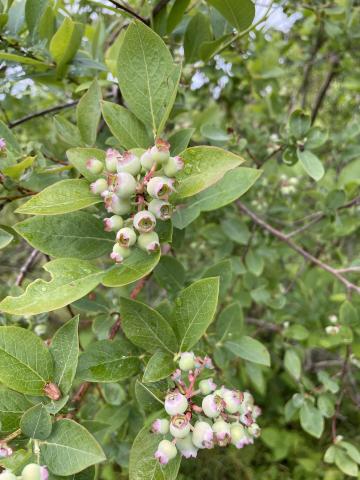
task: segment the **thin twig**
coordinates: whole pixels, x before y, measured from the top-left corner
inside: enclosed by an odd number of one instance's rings
[[[327,92],[331,84],[338,72],[338,68],[340,60],[336,54],[333,54],[330,60],[331,66],[329,71],[322,86],[321,87],[319,92],[317,96],[312,110],[311,119],[311,123],[314,123],[324,100]]]
[[[149,21],[141,16],[133,10],[131,8],[119,3],[115,0],[108,0],[117,8],[125,12],[134,17],[146,25],[150,24],[149,23]]]
[[[50,113],[55,113],[64,109],[72,107],[78,104],[79,100],[74,100],[76,101],[69,102],[45,109],[25,116],[19,119],[9,123],[9,128],[13,128],[17,126],[35,118],[40,117],[46,115]]]
[[[30,269],[35,260],[39,253],[39,251],[35,249],[34,249],[27,259],[26,261],[21,268],[14,284],[20,287],[27,273]]]
[[[153,18],[154,17],[164,9],[170,1],[171,0],[159,0],[159,1],[155,6],[153,9],[152,14]]]
[[[350,292],[354,291],[360,295],[360,287],[352,283],[334,268],[318,259],[291,240],[287,235],[268,224],[242,203],[241,201],[236,201],[237,205],[241,211],[250,217],[255,223],[278,239],[285,243],[292,249],[298,253],[311,263],[328,272],[340,281]]]
[[[335,406],[335,412],[332,418],[331,429],[332,433],[332,437],[333,443],[336,443],[337,431],[337,418],[339,417],[341,404],[345,392],[344,383],[345,377],[347,373],[348,365],[351,352],[351,347],[347,344],[346,352],[341,371],[340,376],[340,389]]]

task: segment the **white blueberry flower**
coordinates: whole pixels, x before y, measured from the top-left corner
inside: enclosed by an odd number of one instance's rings
[[[105,179],[101,178],[97,179],[97,180],[90,184],[90,189],[92,193],[97,194],[101,194],[107,190],[108,186],[107,182]]]
[[[261,429],[258,424],[254,423],[248,427],[248,433],[254,437],[257,438],[259,437],[261,433]]]
[[[110,253],[110,258],[116,262],[117,263],[122,263],[126,258],[130,256],[131,252],[131,250],[116,243],[113,247],[113,250],[111,254]]]
[[[210,418],[214,418],[218,417],[223,410],[224,410],[225,404],[224,400],[221,397],[214,394],[210,394],[206,396],[205,396],[202,401],[202,408],[205,415]]]
[[[174,186],[174,180],[167,177],[152,177],[146,187],[149,195],[154,198],[161,199],[168,199],[169,194],[175,191]]]
[[[183,438],[187,436],[190,432],[190,424],[189,420],[187,416],[183,414],[177,414],[171,418],[170,425],[170,433],[176,438]]]
[[[139,173],[141,169],[141,165],[140,158],[136,155],[130,151],[126,151],[128,152],[125,152],[118,158],[117,163],[117,172],[120,173],[124,172],[132,175],[135,176]]]
[[[210,379],[205,379],[200,381],[199,383],[199,387],[200,391],[203,395],[207,395],[216,390],[217,386],[214,382],[212,378],[208,378]]]
[[[9,470],[5,470],[1,473],[0,474],[0,480],[17,480],[17,477]]]
[[[158,251],[160,247],[160,242],[159,237],[157,233],[153,231],[154,232],[145,233],[141,233],[138,238],[138,244],[139,248],[150,253],[152,253]]]
[[[172,211],[172,207],[170,203],[163,200],[156,199],[152,199],[148,206],[148,210],[152,213],[154,214],[157,219],[166,220],[170,219],[171,217]]]
[[[156,419],[152,424],[152,425],[151,429],[153,433],[162,434],[166,434],[170,431],[169,430],[170,423],[168,419]]]
[[[340,330],[340,327],[337,325],[328,325],[330,326],[326,326],[325,331],[327,335],[329,335],[334,336],[338,334]]]
[[[173,392],[168,394],[165,398],[164,407],[167,413],[172,416],[179,414],[182,414],[187,410],[188,406],[188,402],[185,396],[178,392]]]
[[[156,225],[156,218],[151,212],[143,210],[135,214],[134,218],[133,219],[133,225],[135,229],[141,233],[148,233],[154,230],[154,229]]]
[[[159,462],[160,464],[165,465],[172,459],[176,457],[177,453],[177,449],[173,443],[167,440],[162,440],[159,444],[156,452],[155,453],[155,457]]]
[[[195,356],[193,352],[183,352],[180,357],[179,364],[180,369],[184,371],[186,371],[193,370],[195,366]]]
[[[296,12],[289,16],[285,13],[281,5],[276,3],[272,3],[272,0],[257,0],[255,3],[255,16],[253,21],[253,25],[259,22],[264,16],[268,11],[267,19],[256,27],[257,30],[261,30],[265,32],[271,29],[285,33],[289,33],[296,21],[303,17],[300,12]],[[270,4],[271,6],[269,11]]]
[[[232,425],[231,423],[231,442],[236,448],[240,449],[247,445],[252,444],[253,440],[246,430],[241,424],[237,423],[233,423]]]
[[[13,452],[11,448],[6,446],[0,446],[0,459],[3,458],[5,458],[11,456]]]
[[[330,315],[328,318],[330,322],[330,323],[335,324],[338,322],[338,318],[337,316],[333,314],[334,315]]]
[[[127,227],[123,227],[125,228],[122,228],[117,232],[116,239],[120,245],[127,248],[132,246],[136,243],[136,239],[137,239],[135,231],[131,228]]]
[[[123,221],[122,217],[117,215],[113,215],[113,216],[109,218],[105,218],[103,221],[104,225],[104,230],[108,232],[112,231],[116,231],[122,228],[124,222]]]
[[[111,173],[115,173],[117,170],[117,166],[118,160],[121,156],[120,152],[119,152],[115,149],[109,148],[106,152],[105,163],[107,171]]]
[[[256,405],[255,404],[252,410],[252,416],[255,421],[256,421],[257,418],[261,415],[262,411],[260,407]]]
[[[194,74],[191,80],[191,82],[190,89],[193,91],[197,90],[201,88],[210,81],[208,77],[202,72],[198,70],[194,73]]]
[[[225,446],[229,444],[231,439],[231,435],[230,424],[221,419],[215,421],[212,427],[213,430],[216,443],[220,446]]]
[[[165,175],[168,177],[173,177],[180,171],[184,168],[184,162],[180,156],[176,156],[174,157],[170,157],[163,166],[163,170]]]
[[[196,458],[198,450],[193,443],[192,437],[193,437],[192,433],[189,433],[186,437],[182,438],[177,438],[176,442],[176,446],[182,456],[188,459],[191,458]]]
[[[91,173],[95,175],[99,174],[103,171],[104,167],[103,163],[97,159],[95,158],[90,158],[86,163],[86,167]]]
[[[214,444],[214,436],[213,431],[210,425],[203,421],[197,421],[194,427],[192,439],[193,443],[197,448],[202,449],[206,448],[208,449],[213,448]]]

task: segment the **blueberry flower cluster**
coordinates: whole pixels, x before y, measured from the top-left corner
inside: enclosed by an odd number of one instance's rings
[[[102,196],[107,212],[114,214],[104,220],[104,231],[116,231],[116,242],[110,257],[117,263],[120,263],[130,255],[135,244],[141,249],[150,253],[156,251],[161,247],[158,235],[155,231],[157,221],[170,219],[173,211],[173,207],[168,199],[175,190],[175,176],[184,166],[183,160],[178,156],[170,157],[170,146],[168,142],[158,139],[155,145],[146,151],[140,156],[130,151],[121,153],[113,148],[106,151],[105,165],[99,160],[92,158],[87,161],[86,167],[93,175],[99,175],[99,178],[90,185],[91,192]]]
[[[20,476],[18,477],[9,470],[4,470],[0,475],[0,480],[15,480],[19,479],[24,480],[48,480],[48,471],[45,466],[41,466],[37,464],[32,463],[25,466],[22,471]]]
[[[213,378],[199,378],[204,370],[214,368],[210,357],[196,357],[193,352],[183,352],[179,360],[179,368],[170,376],[175,386],[166,395],[164,405],[167,417],[158,419],[154,421],[151,428],[152,432],[163,436],[154,455],[161,464],[165,465],[179,453],[186,458],[196,457],[199,449],[210,449],[216,446],[224,447],[231,444],[240,449],[254,441],[260,434],[260,428],[256,422],[257,417],[261,414],[260,408],[254,404],[254,399],[250,393],[229,389],[223,386],[219,388],[214,382]]]

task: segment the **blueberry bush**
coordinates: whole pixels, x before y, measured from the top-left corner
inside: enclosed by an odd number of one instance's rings
[[[353,0],[0,0],[0,480],[196,480],[200,479],[339,480],[360,477],[360,370],[360,236],[360,80],[360,3]]]

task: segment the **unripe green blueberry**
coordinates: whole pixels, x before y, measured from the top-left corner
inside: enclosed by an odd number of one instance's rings
[[[210,379],[205,379],[200,381],[199,383],[199,387],[200,391],[203,395],[207,395],[216,390],[216,385],[213,380],[214,379],[208,378]]]
[[[225,406],[226,411],[232,414],[238,412],[243,399],[243,395],[242,392],[233,390],[226,390],[222,396],[223,400],[225,401],[226,407]]]
[[[206,448],[208,449],[213,448],[214,444],[213,431],[210,425],[203,421],[197,421],[194,427],[192,439],[194,445],[198,448],[202,449]]]
[[[108,212],[111,212],[116,214],[117,215],[124,215],[130,213],[131,209],[131,204],[130,199],[121,199],[115,194],[111,192],[105,197],[104,203],[105,201],[105,207]]]
[[[170,147],[169,143],[164,140],[160,139],[157,139],[156,142],[155,146],[153,146],[150,150],[151,155],[154,162],[158,164],[162,164],[168,160],[170,156]]]
[[[225,446],[229,444],[230,443],[231,435],[230,424],[221,419],[220,419],[215,422],[214,423],[212,427],[216,441],[219,446]]]
[[[174,185],[174,180],[164,176],[162,177],[155,177],[151,178],[146,187],[149,195],[154,198],[161,199],[167,199],[170,193],[175,192]]]
[[[122,217],[117,215],[113,215],[112,217],[103,219],[104,225],[104,230],[108,232],[113,231],[117,231],[122,228],[124,222],[123,221]]]
[[[118,160],[121,156],[120,152],[119,152],[115,149],[109,148],[106,152],[105,164],[106,166],[107,171],[111,173],[115,173],[117,170],[117,166]]]
[[[154,215],[150,212],[144,210],[137,213],[136,214],[133,219],[133,225],[135,229],[141,233],[148,233],[154,230],[154,229],[156,225],[156,219]]]
[[[92,193],[97,194],[101,194],[106,191],[107,191],[108,187],[107,181],[103,178],[99,178],[94,182],[90,184],[90,189]]]
[[[183,438],[187,436],[190,432],[190,424],[189,420],[186,415],[182,414],[177,414],[179,415],[176,415],[171,418],[170,427],[170,433],[176,438]]]
[[[92,174],[96,175],[100,174],[103,170],[104,168],[104,164],[100,161],[94,158],[92,158],[86,161],[86,167]]]
[[[179,414],[182,414],[187,410],[188,406],[188,401],[185,396],[178,392],[173,392],[168,394],[165,398],[164,407],[167,413],[172,416]]]
[[[134,177],[130,173],[122,172],[116,175],[115,185],[114,186],[114,190],[119,197],[123,199],[126,199],[133,195],[136,191],[137,183]]]
[[[253,443],[253,440],[242,425],[238,423],[233,423],[230,428],[231,434],[231,442],[236,448],[240,449],[244,447],[246,445]]]
[[[117,263],[122,263],[125,259],[129,257],[131,253],[131,249],[129,248],[123,247],[118,244],[113,245],[113,250],[111,254],[110,253],[110,258],[116,262]]]
[[[160,246],[160,243],[159,238],[157,233],[153,231],[154,232],[145,233],[141,233],[138,238],[138,244],[139,248],[150,253],[152,253],[159,250]]]
[[[261,433],[261,429],[258,424],[254,423],[252,423],[248,428],[248,433],[254,437],[257,438],[259,437]]]
[[[169,430],[170,423],[168,419],[156,419],[152,424],[152,425],[151,429],[153,433],[162,434],[166,434],[170,431]]]
[[[33,463],[25,466],[22,472],[21,477],[22,475],[22,480],[47,480],[48,476],[47,468]]]
[[[147,171],[151,170],[155,162],[152,156],[150,149],[149,149],[143,153],[140,160],[141,164],[142,167]]]
[[[198,450],[193,443],[192,437],[193,437],[192,433],[189,433],[186,437],[182,438],[177,438],[176,441],[176,446],[179,451],[183,457],[188,458],[196,458],[197,456],[197,452]]]
[[[202,401],[202,408],[205,415],[210,418],[214,418],[218,417],[223,410],[224,410],[225,404],[224,400],[219,396],[212,394],[208,394],[210,395],[205,396]]]
[[[148,210],[154,214],[154,215],[157,219],[166,220],[170,219],[172,214],[172,208],[171,204],[163,200],[156,199],[152,199],[148,206]]]
[[[174,444],[171,442],[167,440],[162,440],[159,444],[156,452],[155,453],[155,457],[162,465],[166,465],[171,459],[175,458],[177,454],[177,450]]]
[[[180,357],[179,364],[180,369],[184,371],[186,371],[193,370],[195,366],[195,356],[193,352],[183,352]]]
[[[0,475],[0,480],[17,480],[17,478],[12,472],[8,470],[4,470]]]
[[[117,171],[118,173],[125,172],[135,176],[139,173],[141,169],[141,165],[139,157],[138,157],[133,153],[129,151],[128,152],[124,152],[124,154],[118,159],[117,166]]]
[[[184,168],[184,163],[181,157],[179,156],[174,156],[176,157],[171,157],[167,160],[163,166],[163,170],[165,175],[168,177],[173,177],[180,171]]]
[[[121,246],[124,247],[129,247],[133,246],[136,242],[136,235],[135,231],[131,228],[127,227],[123,227],[125,228],[122,228],[117,232],[116,239]]]

